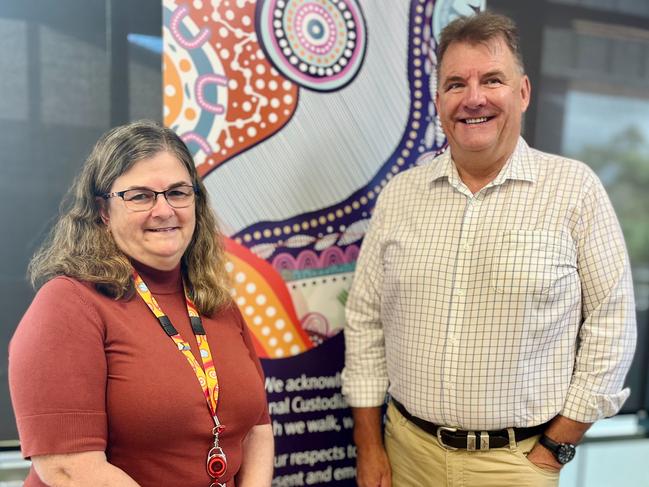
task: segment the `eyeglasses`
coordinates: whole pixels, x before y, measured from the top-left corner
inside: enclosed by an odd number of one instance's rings
[[[99,196],[106,200],[115,197],[122,198],[127,208],[133,211],[146,211],[150,210],[155,206],[158,195],[163,195],[170,206],[174,208],[184,208],[190,206],[194,201],[197,190],[193,186],[185,185],[179,185],[163,191],[156,191],[149,189],[132,189],[116,192],[106,193]]]

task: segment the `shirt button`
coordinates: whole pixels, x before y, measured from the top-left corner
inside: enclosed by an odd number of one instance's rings
[[[465,291],[462,289],[457,289],[456,291],[456,295],[459,296],[463,296],[465,295]]]

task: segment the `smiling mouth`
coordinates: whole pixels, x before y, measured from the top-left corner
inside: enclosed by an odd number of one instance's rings
[[[460,120],[465,124],[470,125],[476,125],[481,124],[487,122],[493,118],[495,117],[491,117],[483,116],[485,117],[469,118],[464,119]]]
[[[152,229],[148,229],[146,230],[152,232],[161,233],[168,232],[176,230],[179,227],[167,227],[163,228],[158,228]]]

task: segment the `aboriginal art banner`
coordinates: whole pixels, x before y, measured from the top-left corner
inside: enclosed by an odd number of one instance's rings
[[[353,424],[350,411],[339,389],[344,359],[344,308],[359,251],[378,194],[393,176],[415,165],[422,152],[442,152],[446,143],[433,103],[436,86],[436,45],[441,28],[458,15],[469,15],[484,8],[484,0],[163,0],[163,61],[164,123],[180,135],[193,153],[198,172],[203,178],[226,236],[227,268],[233,284],[232,293],[251,331],[266,374],[266,387],[276,444],[274,487],[329,484],[354,486],[356,452],[351,437]]]

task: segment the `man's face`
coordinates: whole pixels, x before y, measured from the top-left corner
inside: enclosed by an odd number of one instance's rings
[[[483,43],[454,42],[450,45],[444,55],[440,69],[439,83],[436,98],[436,106],[455,160],[473,160],[477,156],[484,158],[485,164],[504,163],[514,149],[520,133],[522,114],[528,107],[530,96],[529,78],[522,74],[513,54],[500,36]]]

